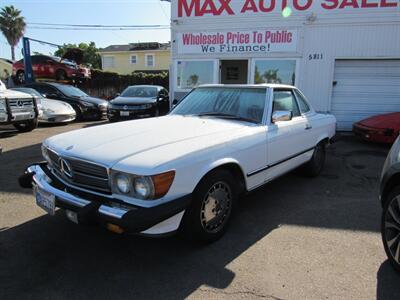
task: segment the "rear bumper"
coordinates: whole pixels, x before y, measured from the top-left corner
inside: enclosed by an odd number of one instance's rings
[[[55,196],[55,206],[76,213],[78,223],[98,223],[107,227],[116,225],[125,232],[134,233],[139,233],[151,235],[165,234],[177,230],[184,212],[191,200],[191,194],[151,208],[128,205],[110,197],[100,197],[78,192],[71,188],[66,186],[53,175],[47,168],[46,163],[42,163],[28,167],[25,173],[20,179],[21,186],[26,188],[31,185]]]

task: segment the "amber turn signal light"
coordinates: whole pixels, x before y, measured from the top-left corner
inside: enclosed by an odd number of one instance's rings
[[[154,192],[154,198],[157,199],[163,197],[169,191],[170,187],[171,186],[175,176],[175,171],[170,171],[168,172],[152,176],[152,178],[154,186],[155,191]]]

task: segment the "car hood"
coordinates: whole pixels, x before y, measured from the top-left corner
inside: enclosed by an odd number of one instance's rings
[[[8,89],[0,89],[0,97],[15,98],[32,98],[32,96],[30,94],[14,90]]]
[[[41,109],[44,110],[49,109],[55,112],[55,114],[72,114],[75,112],[71,105],[65,102],[51,99],[43,98],[41,100]]]
[[[49,148],[66,157],[74,157],[102,164],[108,167],[112,167],[117,163],[125,159],[134,157],[145,152],[157,150],[150,161],[154,164],[166,163],[162,160],[173,145],[174,153],[189,151],[193,152],[225,142],[233,136],[252,128],[255,124],[220,119],[178,116],[171,115],[162,117],[136,120],[104,125],[82,129],[61,134],[50,138],[44,142]],[[134,164],[144,163],[142,161],[133,159]]]
[[[394,113],[390,113],[371,117],[361,121],[358,123],[364,126],[380,129],[384,129],[388,128],[398,130],[400,130],[400,112],[396,112]]]
[[[123,97],[119,96],[111,101],[111,104],[124,105],[141,104],[145,104],[157,102],[155,97],[150,97],[146,98],[142,97]]]

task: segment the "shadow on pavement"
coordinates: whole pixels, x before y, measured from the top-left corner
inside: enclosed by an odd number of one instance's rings
[[[96,227],[83,227],[72,224],[63,217],[60,211],[56,217],[43,216],[12,228],[0,230],[0,299],[42,299],[69,298],[73,299],[140,298],[185,298],[198,289],[202,284],[221,289],[227,288],[236,276],[227,265],[264,237],[283,224],[360,231],[378,232],[381,209],[377,199],[379,173],[387,152],[386,148],[358,144],[353,141],[342,140],[329,149],[326,166],[322,175],[314,179],[306,178],[293,173],[285,176],[243,198],[238,207],[238,212],[224,238],[213,244],[203,247],[190,244],[176,237],[160,239],[150,239],[134,236],[118,236]],[[40,158],[40,144],[4,153],[0,158],[1,168],[10,174],[0,174],[0,192],[30,193],[19,188],[16,181],[21,170],[25,165]],[[399,291],[398,277],[385,262],[378,271],[377,299],[395,299]]]
[[[400,299],[400,274],[395,271],[387,259],[381,266],[377,274],[377,300],[387,300]]]

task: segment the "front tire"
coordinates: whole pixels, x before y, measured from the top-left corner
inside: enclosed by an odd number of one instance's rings
[[[22,123],[18,123],[14,124],[14,127],[20,132],[28,132],[33,131],[36,127],[37,129],[38,123],[38,119],[32,119],[34,120],[29,120],[25,122]]]
[[[310,161],[305,164],[302,169],[304,174],[309,177],[315,177],[319,175],[322,171],[325,163],[326,153],[325,149],[326,147],[324,142],[321,142],[315,147],[313,155]]]
[[[204,178],[200,182],[193,193],[193,198],[190,206],[186,211],[181,226],[182,233],[188,238],[195,241],[203,243],[210,243],[215,241],[222,237],[226,231],[239,193],[234,178],[230,172],[223,169],[219,169],[209,174]]]
[[[384,247],[387,256],[390,262],[395,269],[400,272],[400,186],[398,186],[390,193],[385,202],[382,214],[381,225],[381,234]]]

